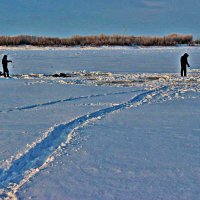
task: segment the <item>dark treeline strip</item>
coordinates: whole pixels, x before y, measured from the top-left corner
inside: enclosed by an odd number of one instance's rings
[[[17,46],[22,45],[45,46],[92,46],[96,47],[101,46],[131,46],[135,45],[142,46],[174,46],[180,44],[186,44],[190,45],[194,44],[193,37],[192,35],[187,35],[173,34],[162,37],[157,37],[137,36],[115,35],[107,36],[109,35],[100,34],[102,35],[94,36],[82,36],[78,35],[68,38],[43,37],[31,36],[27,35],[11,36],[0,36],[0,46]]]
[[[196,44],[200,45],[200,39],[196,39],[194,42],[194,44]]]

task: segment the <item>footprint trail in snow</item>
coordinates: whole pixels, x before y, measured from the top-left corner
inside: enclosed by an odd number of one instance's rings
[[[53,105],[55,104],[67,102],[80,100],[85,99],[95,98],[107,96],[116,95],[120,95],[134,93],[141,92],[145,90],[131,90],[133,91],[123,92],[108,93],[100,94],[96,94],[84,96],[72,97],[71,97],[64,99],[59,100],[51,101],[44,103],[30,105],[26,106],[10,108],[5,110],[0,110],[0,113],[6,113],[15,111],[19,111],[28,110],[41,107]]]
[[[26,151],[21,155],[11,162],[9,168],[0,171],[0,198],[16,198],[15,194],[19,189],[23,185],[32,177],[36,174],[42,169],[52,162],[54,158],[53,154],[55,153],[58,148],[61,148],[61,144],[66,141],[70,138],[73,131],[81,126],[94,120],[102,118],[108,114],[134,106],[138,106],[147,103],[149,99],[154,100],[152,99],[168,89],[167,85],[157,89],[144,92],[134,97],[128,101],[120,104],[99,110],[83,116],[77,118],[65,124],[61,124],[55,127],[52,127],[49,131],[44,134],[43,138],[39,139],[31,145],[30,149]]]

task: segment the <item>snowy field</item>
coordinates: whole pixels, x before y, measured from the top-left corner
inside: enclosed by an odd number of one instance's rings
[[[9,66],[12,75],[11,79],[0,78],[0,87],[1,91],[0,102],[0,118],[1,122],[0,133],[0,199],[78,200],[200,200],[200,108],[200,72],[198,56],[200,49],[196,47],[171,47],[169,48],[155,48],[139,49],[135,48],[51,50],[15,50],[4,49],[0,50],[1,54],[8,53],[9,59],[13,59],[13,65]],[[182,79],[178,73],[179,58],[186,50],[190,55],[192,68],[187,78]],[[60,77],[60,72],[64,73]]]

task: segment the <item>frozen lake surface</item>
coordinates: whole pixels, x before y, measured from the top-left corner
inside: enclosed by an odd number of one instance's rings
[[[122,47],[104,47],[100,48],[73,48],[66,50],[51,50],[53,49],[45,50],[0,50],[0,54],[8,54],[10,59],[14,60],[14,68],[11,68],[11,72],[16,73],[52,73],[61,72],[84,71],[82,70],[91,71],[103,71],[108,72],[131,73],[145,72],[146,73],[174,73],[180,71],[180,65],[179,61],[181,56],[186,52],[190,55],[189,60],[192,67],[200,69],[200,61],[199,57],[200,51],[200,47],[154,47],[144,48]]]
[[[0,103],[0,199],[28,199],[61,200],[65,199],[82,200],[161,200],[195,200],[200,199],[200,170],[199,166],[200,148],[200,72],[198,60],[199,48],[195,47],[171,47],[167,48],[157,48],[139,49],[133,48],[97,49],[45,50],[1,50],[2,55],[7,52],[15,67],[10,66],[13,75],[11,79],[0,78]],[[179,58],[186,50],[190,55],[191,65],[197,69],[191,69],[187,78],[181,78],[179,73],[173,73],[179,71]],[[54,77],[53,73],[65,72],[67,77]]]

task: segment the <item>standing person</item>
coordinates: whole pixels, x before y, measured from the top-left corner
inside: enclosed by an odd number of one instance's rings
[[[186,68],[187,66],[190,67],[190,66],[187,59],[189,56],[186,52],[181,58],[180,62],[181,60],[181,76],[187,76],[187,72]]]
[[[9,60],[7,60],[7,55],[4,55],[2,60],[3,72],[4,77],[9,77],[8,63],[13,61]]]

